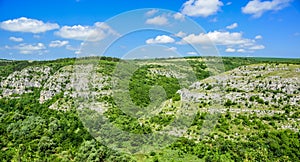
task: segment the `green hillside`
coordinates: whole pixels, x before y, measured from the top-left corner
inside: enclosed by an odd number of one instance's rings
[[[225,57],[221,59],[216,57],[195,57],[141,60],[123,60],[107,57],[89,57],[77,59],[72,58],[49,61],[20,61],[0,60],[0,161],[145,161],[300,161],[300,59],[256,58]]]

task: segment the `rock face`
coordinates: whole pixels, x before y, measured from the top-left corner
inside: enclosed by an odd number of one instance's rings
[[[281,114],[285,113],[286,107],[296,108],[300,108],[300,65],[272,64],[255,64],[257,65],[242,66],[233,70],[196,82],[186,89],[182,89],[178,91],[183,101],[198,104],[199,110],[211,113],[224,113],[228,112],[239,114],[239,113],[258,114],[259,116],[268,115]],[[38,88],[40,92],[39,102],[42,104],[50,100],[55,96],[59,94],[63,96],[50,106],[51,109],[62,110],[66,111],[75,104],[74,100],[84,101],[79,104],[78,108],[83,108],[87,107],[102,113],[106,111],[109,104],[100,98],[107,97],[111,97],[112,94],[111,77],[98,72],[99,68],[92,65],[69,65],[61,68],[53,74],[51,74],[51,68],[47,66],[28,67],[20,71],[16,71],[1,81],[0,86],[0,97],[16,97],[25,93],[29,93]],[[181,73],[173,73],[167,70],[157,68],[153,68],[149,71],[154,74],[163,75],[170,77],[182,78]],[[167,115],[173,114],[175,112],[165,110]],[[283,125],[282,128],[293,129],[288,126]],[[291,119],[295,121],[299,120]]]
[[[108,95],[111,93],[106,89],[103,88],[109,85],[107,81],[109,77],[103,75],[97,72],[97,68],[92,65],[69,65],[71,66],[66,66],[62,68],[49,78],[45,84],[40,94],[40,103],[43,103],[58,94],[63,93],[64,98],[68,98],[74,100],[77,98],[82,98],[86,100],[91,100],[96,103],[96,98],[100,97],[103,95]],[[71,105],[69,101],[60,101],[63,99],[58,99],[58,101],[49,108],[56,109],[61,109],[62,106],[64,111],[65,110],[69,109]],[[79,108],[88,107],[92,106],[85,103],[80,105]],[[66,104],[66,102],[70,104]]]
[[[26,93],[33,92],[31,91],[35,88],[40,88],[42,87],[44,82],[49,78],[51,68],[46,66],[43,66],[39,67],[32,67],[26,68],[21,71],[16,71],[8,76],[7,78],[0,83],[0,85],[2,89],[2,96],[5,97],[10,96],[14,94],[19,95]]]
[[[183,98],[187,100],[192,100],[198,102],[205,102],[209,101],[213,103],[219,103],[223,104],[229,100],[230,100],[232,105],[236,104],[242,107],[250,107],[269,108],[273,106],[277,107],[281,107],[288,105],[299,107],[300,93],[300,72],[298,71],[299,65],[289,65],[291,66],[283,65],[251,65],[249,66],[243,66],[223,74],[211,77],[199,82],[194,83],[189,90],[181,90],[180,92]]]
[[[300,65],[291,65],[281,64],[277,65],[273,64],[268,64],[264,65],[260,64],[256,65],[243,66],[216,76],[211,77],[195,83],[188,89],[182,89],[177,92],[181,94],[182,99],[186,101],[190,101],[198,103],[200,112],[207,112],[212,114],[217,113],[225,114],[229,113],[233,115],[243,114],[252,115],[257,115],[258,117],[275,116],[286,116],[288,120],[287,122],[277,123],[277,129],[288,129],[298,132],[300,127],[299,122],[300,119],[298,114],[300,106],[300,73],[299,69]]]
[[[300,75],[299,66],[295,65],[264,65],[260,64],[258,65],[242,66],[226,73],[208,78],[202,81],[194,83],[189,89],[183,89],[179,91],[184,99],[199,102],[209,101],[219,103],[229,100],[245,107],[250,105],[255,106],[259,105],[264,108],[266,104],[281,106],[286,105],[299,106],[300,95]],[[11,74],[5,79],[0,84],[2,92],[1,96],[4,97],[15,95],[19,95],[30,92],[35,88],[42,88],[40,95],[40,103],[47,101],[56,95],[62,93],[66,96],[73,97],[84,97],[104,95],[110,94],[108,81],[109,77],[96,72],[97,69],[91,65],[69,65],[62,68],[50,76],[51,68],[46,66],[24,68],[22,71],[17,71]],[[169,76],[170,74],[165,71],[158,69],[151,69],[151,73]],[[257,96],[255,100],[250,100],[251,96]],[[260,98],[259,102],[256,101]]]
[[[71,77],[73,72],[73,66],[65,66],[51,76],[49,78],[45,84],[44,85],[42,90],[40,94],[40,103],[42,103],[50,99],[55,95],[60,93],[64,91],[69,91],[72,89],[71,82]]]
[[[94,97],[93,99],[100,96],[104,95],[108,95],[111,93],[108,87],[108,81],[109,77],[97,72],[97,68],[92,65],[69,65],[61,68],[53,74],[51,76],[51,68],[46,66],[33,67],[29,67],[24,69],[20,71],[16,71],[0,82],[0,97],[16,97],[25,93],[29,93],[33,92],[34,88],[41,89],[40,93],[40,97],[39,101],[41,104],[51,99],[56,95],[63,93],[64,98],[68,98],[72,100],[79,97],[86,98],[86,99]],[[58,102],[54,103],[50,108],[63,110],[67,110],[71,105],[69,100],[59,99],[58,98]]]
[[[299,65],[265,65],[260,64],[258,65],[242,66],[226,73],[208,78],[202,81],[196,82],[188,89],[183,89],[179,91],[184,99],[198,102],[210,100],[212,102],[223,102],[230,100],[243,106],[256,105],[260,104],[264,105],[267,103],[271,105],[287,105],[299,106],[300,94],[300,77]],[[62,93],[66,96],[73,97],[83,97],[105,95],[110,94],[108,81],[109,77],[96,72],[98,70],[92,65],[68,65],[60,69],[52,75],[50,74],[51,68],[46,66],[32,67],[25,68],[21,71],[17,71],[11,74],[0,83],[3,98],[14,94],[19,95],[30,92],[35,88],[42,88],[40,95],[40,103],[47,101],[57,94]],[[169,76],[172,74],[159,69],[151,69],[151,73]],[[251,96],[257,96],[255,100],[250,100]],[[258,97],[260,100],[258,103]]]

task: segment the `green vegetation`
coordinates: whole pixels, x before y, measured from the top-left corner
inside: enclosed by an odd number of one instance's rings
[[[132,77],[131,81],[129,85],[130,96],[132,100],[135,104],[139,106],[144,107],[148,106],[151,101],[150,102],[149,93],[151,87],[156,86],[154,85],[160,86],[165,90],[167,99],[169,99],[173,97],[175,97],[176,92],[180,89],[180,86],[177,79],[172,77],[168,77],[161,75],[152,75],[150,74],[148,69],[151,68],[159,68],[159,66],[155,66],[151,65],[153,66],[145,66],[135,71]]]
[[[3,161],[38,161],[43,159],[43,161],[81,161],[80,159],[91,161],[100,161],[100,159],[120,158],[125,156],[112,151],[93,139],[83,126],[74,110],[66,112],[52,110],[48,108],[53,102],[63,96],[57,96],[50,101],[43,104],[39,104],[37,99],[39,96],[39,90],[34,91],[36,92],[26,94],[17,99],[0,99],[0,126],[1,138],[0,144],[1,148],[0,157]]]
[[[7,89],[14,89],[13,85],[8,85],[0,88],[0,161],[127,161],[245,161],[300,161],[300,137],[299,124],[300,112],[299,101],[295,101],[295,104],[288,104],[287,100],[300,94],[297,88],[288,95],[276,97],[277,94],[283,93],[285,89],[266,89],[265,85],[254,89],[249,93],[241,88],[231,87],[224,87],[225,93],[244,93],[245,106],[233,99],[228,99],[220,104],[225,110],[216,117],[205,109],[214,107],[213,99],[208,99],[195,103],[191,102],[187,104],[194,104],[199,107],[190,126],[184,135],[167,147],[147,152],[138,152],[137,145],[149,141],[136,141],[132,143],[125,143],[122,147],[136,154],[129,154],[117,151],[105,146],[105,143],[114,143],[108,138],[94,138],[103,135],[113,136],[115,140],[124,140],[131,136],[121,136],[116,132],[107,132],[109,127],[114,126],[124,131],[136,134],[155,134],[177,119],[175,113],[181,109],[180,105],[182,98],[178,91],[183,87],[180,83],[181,79],[164,72],[171,67],[170,62],[176,62],[172,67],[178,69],[178,75],[189,73],[180,63],[181,58],[169,59],[159,59],[159,64],[153,64],[158,60],[153,60],[146,63],[142,60],[134,60],[139,67],[133,74],[128,84],[129,95],[134,105],[139,107],[141,111],[151,103],[154,97],[166,95],[164,99],[156,110],[156,114],[148,117],[143,116],[136,118],[123,111],[116,102],[111,92],[113,88],[112,83],[116,66],[123,60],[107,57],[90,57],[78,59],[61,59],[53,61],[18,61],[0,60],[0,82],[5,81],[14,72],[34,67],[50,67],[50,77],[57,73],[67,76],[63,67],[87,64],[97,65],[96,72],[102,79],[100,86],[90,85],[96,93],[102,93],[96,96],[95,101],[104,104],[103,112],[97,112],[79,103],[85,101],[89,103],[91,99],[82,98],[74,99],[70,94],[75,93],[74,88],[67,89],[72,83],[71,79],[62,80],[58,86],[51,83],[48,87],[44,88],[48,80],[43,81],[41,86],[24,86],[24,93],[13,93],[9,95],[3,95]],[[254,64],[275,66],[280,65],[299,66],[300,59],[245,58],[237,58],[225,57],[223,60],[225,72],[246,65]],[[187,62],[193,70],[198,81],[208,78],[213,72],[207,66],[205,60],[213,61],[213,57],[187,57]],[[203,93],[212,93],[216,88],[214,84],[203,84]],[[152,94],[153,87],[165,89],[165,94]],[[41,101],[41,97],[50,90],[53,95],[49,99]],[[161,143],[166,139],[166,135],[158,134],[156,143]],[[62,107],[64,102],[69,107],[65,109],[55,109],[50,107],[56,104]],[[281,72],[277,70],[275,75],[294,77],[285,72]],[[29,77],[29,81],[44,74],[32,73]],[[212,126],[211,130],[206,134],[202,132],[202,127],[208,129]],[[259,78],[252,76],[254,80],[267,78],[262,74]],[[215,123],[206,124],[208,119],[215,119]],[[111,125],[105,123],[102,114],[107,118]],[[275,84],[276,80],[265,81],[269,84]],[[77,111],[78,103],[81,107],[81,111]],[[267,110],[276,110],[269,114]],[[190,78],[189,74],[183,78]],[[256,93],[262,92],[263,96]],[[249,83],[254,82],[250,78]],[[56,87],[62,87],[61,91]],[[86,128],[85,124],[91,126]]]

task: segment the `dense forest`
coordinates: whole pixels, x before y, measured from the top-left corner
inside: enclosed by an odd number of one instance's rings
[[[212,115],[205,108],[214,104],[208,100],[195,103],[198,109],[185,136],[179,137],[172,143],[164,147],[154,150],[142,152],[135,148],[136,143],[126,143],[121,147],[134,149],[127,151],[120,151],[106,145],[115,142],[110,139],[102,139],[96,138],[105,135],[114,135],[116,141],[122,141],[124,137],[116,135],[112,132],[104,132],[112,125],[124,131],[136,134],[155,134],[177,118],[174,114],[168,113],[176,110],[176,106],[181,102],[181,97],[178,92],[182,87],[176,77],[164,73],[164,66],[172,60],[178,66],[177,60],[185,60],[194,72],[196,81],[200,82],[215,74],[207,67],[206,62],[214,59],[213,57],[203,58],[196,57],[150,60],[151,64],[144,64],[142,60],[132,60],[136,62],[140,62],[138,68],[129,79],[128,86],[128,95],[134,105],[143,122],[123,111],[111,95],[101,95],[96,98],[97,102],[105,104],[106,110],[102,113],[98,113],[85,107],[78,111],[78,103],[72,97],[67,96],[66,90],[57,91],[50,99],[41,101],[42,92],[47,91],[46,86],[50,80],[50,76],[55,76],[65,68],[78,64],[83,65],[92,63],[97,65],[97,73],[105,78],[107,82],[113,81],[116,66],[124,60],[107,57],[90,57],[77,59],[72,58],[49,61],[22,61],[0,60],[0,79],[1,83],[0,92],[0,161],[122,161],[214,161],[300,161],[300,129],[281,129],[283,124],[293,120],[294,128],[299,128],[300,111],[299,102],[294,105],[286,104],[285,100],[294,97],[299,97],[300,86],[290,96],[272,97],[280,104],[274,105],[262,99],[256,94],[247,99],[246,107],[251,111],[254,106],[271,111],[284,111],[281,113],[270,115],[255,113],[232,113],[229,108],[241,109],[241,103],[229,100],[222,104],[226,109],[224,113],[219,113],[212,131],[201,138],[196,138],[196,134],[201,136],[201,127],[205,125],[205,121]],[[4,95],[7,89],[14,89],[13,85],[7,85],[11,75],[15,72],[33,67],[49,67],[50,69],[46,79],[40,81],[40,86],[24,87],[24,93],[16,93]],[[249,65],[258,64],[268,66],[299,67],[300,59],[245,58],[225,57],[222,60],[226,72]],[[159,97],[164,95],[164,100],[170,101],[170,107],[162,108],[158,114],[143,118],[142,108],[149,106],[153,99],[148,95],[154,85],[165,90],[165,94],[154,94]],[[99,87],[90,86],[97,92],[109,92],[113,89],[112,84],[104,84]],[[163,142],[167,136],[156,134],[157,143]],[[247,93],[242,90],[235,88],[227,88],[226,92],[234,92]],[[205,93],[209,92],[214,86],[203,84]],[[69,108],[65,111],[58,108],[64,104],[60,102],[68,103]],[[33,74],[34,76],[23,75],[29,80],[43,74]],[[272,95],[283,93],[280,91],[270,90]],[[110,125],[103,122],[102,115],[108,119]],[[257,87],[252,93],[265,92]],[[62,88],[67,87],[69,81],[63,81]],[[185,70],[191,70],[183,68],[180,72],[188,74]],[[184,86],[188,87],[192,85],[186,81]],[[48,108],[56,104],[54,103],[58,103],[56,108]],[[259,80],[264,76],[254,76]],[[93,128],[85,126],[88,122]],[[155,65],[151,62],[160,62]],[[194,133],[195,138],[191,138]],[[292,76],[286,76],[287,79]]]

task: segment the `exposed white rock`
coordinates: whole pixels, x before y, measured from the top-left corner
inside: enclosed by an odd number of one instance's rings
[[[35,67],[29,67],[24,69],[20,71],[16,71],[11,74],[4,80],[0,83],[0,87],[2,88],[3,92],[2,91],[2,96],[7,97],[5,96],[10,96],[14,94],[20,95],[26,93],[32,92],[33,87],[34,88],[38,88],[42,87],[44,82],[47,80],[50,75],[51,68],[46,66],[40,66]]]

